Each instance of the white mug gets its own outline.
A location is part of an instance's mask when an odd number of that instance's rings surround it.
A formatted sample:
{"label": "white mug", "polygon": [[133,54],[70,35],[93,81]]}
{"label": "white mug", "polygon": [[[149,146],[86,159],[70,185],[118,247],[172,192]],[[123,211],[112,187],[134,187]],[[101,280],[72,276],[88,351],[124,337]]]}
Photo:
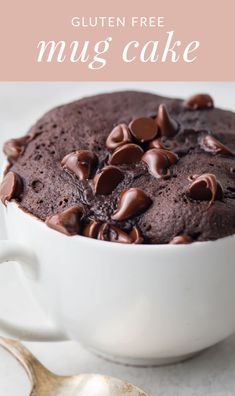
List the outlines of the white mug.
{"label": "white mug", "polygon": [[198,242],[187,245],[128,245],[95,240],[81,236],[68,237],[47,227],[45,223],[26,213],[14,202],[10,202],[4,210],[8,239],[0,242],[0,262],[16,260],[24,282],[54,324],[51,328],[42,327],[38,329],[20,328],[0,319],[0,329],[9,335],[24,339],[47,340],[69,339],[76,340],[99,354],[120,362],[143,365],[159,364],[180,361],[224,339],[235,331],[235,235],[210,242]]}

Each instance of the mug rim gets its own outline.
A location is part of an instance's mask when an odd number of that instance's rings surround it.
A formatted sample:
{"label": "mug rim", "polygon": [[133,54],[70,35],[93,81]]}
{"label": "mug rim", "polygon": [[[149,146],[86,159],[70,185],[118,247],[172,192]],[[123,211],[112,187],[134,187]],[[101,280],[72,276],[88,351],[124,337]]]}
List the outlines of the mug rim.
{"label": "mug rim", "polygon": [[60,237],[65,238],[82,240],[83,242],[88,243],[99,244],[99,246],[114,246],[119,249],[128,249],[151,250],[157,249],[166,250],[172,249],[189,249],[195,246],[196,248],[203,247],[210,245],[230,239],[235,238],[235,233],[215,240],[201,241],[196,241],[191,243],[185,244],[171,244],[167,243],[163,244],[147,244],[121,243],[108,241],[98,240],[94,238],[90,238],[82,235],[75,235],[69,236],[52,229],[46,226],[45,222],[30,212],[26,210],[21,206],[19,202],[12,200],[4,207],[6,211],[8,206],[16,207],[25,215],[30,215],[27,217],[36,220],[44,226],[50,232],[57,233]]}

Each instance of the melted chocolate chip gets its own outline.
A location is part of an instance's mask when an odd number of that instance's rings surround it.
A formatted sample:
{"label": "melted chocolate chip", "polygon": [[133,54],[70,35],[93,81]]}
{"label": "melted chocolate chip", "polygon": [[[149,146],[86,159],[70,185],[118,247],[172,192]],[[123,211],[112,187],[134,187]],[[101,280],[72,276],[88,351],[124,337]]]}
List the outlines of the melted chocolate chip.
{"label": "melted chocolate chip", "polygon": [[179,235],[181,236],[177,236],[172,239],[169,243],[170,244],[188,244],[193,242],[192,238],[190,236],[186,235]]}
{"label": "melted chocolate chip", "polygon": [[215,154],[230,155],[228,156],[234,155],[231,150],[224,145],[219,141],[217,139],[210,135],[209,135],[202,137],[200,140],[200,145],[202,149],[208,152]]}
{"label": "melted chocolate chip", "polygon": [[118,221],[122,221],[141,213],[144,211],[151,205],[152,201],[145,193],[144,191],[138,188],[131,188],[126,190],[121,193],[120,198],[119,204],[116,210],[111,217],[114,220]]}
{"label": "melted chocolate chip", "polygon": [[90,220],[88,224],[86,224],[83,230],[83,235],[87,237],[94,238],[96,239],[98,235],[99,230],[102,223],[99,221],[94,220]]}
{"label": "melted chocolate chip", "polygon": [[97,239],[105,241],[107,241],[119,243],[131,243],[131,240],[127,233],[126,233],[118,227],[114,226],[115,225],[110,225],[106,223],[104,223],[100,226],[99,231],[97,237]]}
{"label": "melted chocolate chip", "polygon": [[106,141],[106,147],[110,150],[112,151],[125,144],[133,142],[132,141],[132,137],[127,125],[125,124],[119,124],[111,131]]}
{"label": "melted chocolate chip", "polygon": [[18,157],[22,155],[24,151],[27,144],[42,132],[31,132],[24,136],[19,138],[11,139],[6,142],[5,143],[3,147],[3,151],[9,160],[12,161],[16,160]]}
{"label": "melted chocolate chip", "polygon": [[97,239],[105,241],[107,241],[119,243],[130,243],[132,242],[130,237],[129,237],[127,233],[126,233],[118,227],[114,226],[115,225],[110,225],[106,223],[104,223],[100,226],[99,231],[97,237]]}
{"label": "melted chocolate chip", "polygon": [[63,159],[61,163],[63,169],[67,170],[71,172],[76,175],[79,179],[80,180],[89,179],[91,176],[97,163],[97,159],[96,155],[91,152],[87,150],[77,150],[77,151],[67,154]]}
{"label": "melted chocolate chip", "polygon": [[92,219],[85,226],[83,230],[83,235],[87,237],[102,240],[120,243],[125,243],[132,244],[130,243],[139,244],[143,243],[143,238],[138,228],[135,225],[129,235],[124,231],[119,228],[119,227],[105,223]]}
{"label": "melted chocolate chip", "polygon": [[158,130],[157,126],[155,122],[152,118],[143,117],[132,120],[129,125],[130,130],[135,139],[141,142],[142,143],[147,142],[153,140],[156,136],[158,132]]}
{"label": "melted chocolate chip", "polygon": [[9,171],[5,176],[0,186],[0,199],[5,206],[6,202],[11,200],[12,199],[19,199],[22,193],[23,193],[23,189],[24,187],[22,178],[19,175],[12,171]]}
{"label": "melted chocolate chip", "polygon": [[11,160],[16,160],[19,156],[23,154],[25,147],[25,146],[29,139],[29,138],[27,135],[22,137],[21,138],[11,139],[6,142],[3,147],[3,151],[10,161]]}
{"label": "melted chocolate chip", "polygon": [[131,238],[133,244],[141,244],[145,241],[144,240],[140,231],[138,227],[136,226],[135,225],[129,234],[130,239]]}
{"label": "melted chocolate chip", "polygon": [[163,103],[159,106],[157,118],[156,119],[158,127],[160,128],[161,136],[165,136],[169,138],[175,136],[178,131],[178,123],[171,117],[170,116],[166,107]]}
{"label": "melted chocolate chip", "polygon": [[102,223],[100,227],[99,228],[97,236],[98,241],[99,240],[108,241],[109,239],[108,240],[108,235],[109,225],[106,223]]}
{"label": "melted chocolate chip", "polygon": [[211,96],[207,94],[199,94],[191,96],[188,100],[185,101],[185,107],[191,110],[206,109],[211,108],[215,107],[214,106],[213,100]]}
{"label": "melted chocolate chip", "polygon": [[214,201],[214,200],[218,199],[223,199],[223,195],[224,196],[222,187],[215,177],[215,175],[207,173],[197,177],[192,183],[188,190],[188,195],[191,199],[195,200],[199,200],[203,201],[204,200],[209,201],[209,208]]}
{"label": "melted chocolate chip", "polygon": [[130,244],[132,241],[132,240],[129,235],[118,227],[114,226],[115,225],[110,225],[109,227],[108,238],[109,236],[109,241],[113,242],[122,243],[126,243]]}
{"label": "melted chocolate chip", "polygon": [[95,176],[93,180],[94,188],[94,190],[96,194],[105,195],[111,194],[112,192],[123,179],[124,177],[123,172],[118,168],[115,166],[110,165],[103,168],[100,173]]}
{"label": "melted chocolate chip", "polygon": [[155,139],[150,142],[148,147],[150,148],[148,149],[154,148],[166,150],[167,149],[161,141],[160,139]]}
{"label": "melted chocolate chip", "polygon": [[131,144],[126,144],[122,146],[117,148],[112,155],[112,156],[110,160],[110,164],[115,165],[127,164],[131,164],[136,163],[141,161],[141,158],[143,154],[143,151],[141,147],[135,144],[129,143]]}
{"label": "melted chocolate chip", "polygon": [[178,161],[178,156],[174,153],[168,150],[158,149],[149,149],[143,156],[141,160],[147,164],[149,171],[154,177],[159,178],[165,178],[170,176],[170,172],[169,167],[174,164]]}
{"label": "melted chocolate chip", "polygon": [[79,205],[75,205],[61,212],[48,217],[47,216],[46,222],[47,226],[53,229],[69,236],[80,234],[81,230],[81,218],[83,214],[83,210],[81,206]]}

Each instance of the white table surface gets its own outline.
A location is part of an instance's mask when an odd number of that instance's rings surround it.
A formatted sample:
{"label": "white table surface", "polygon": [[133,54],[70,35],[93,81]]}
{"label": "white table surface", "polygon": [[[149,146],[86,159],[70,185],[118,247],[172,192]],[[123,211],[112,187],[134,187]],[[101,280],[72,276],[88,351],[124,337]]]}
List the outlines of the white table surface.
{"label": "white table surface", "polygon": [[[146,390],[152,396],[234,396],[235,392],[235,335],[191,360],[181,364],[158,368],[141,368],[127,367],[105,361],[95,356],[74,342],[56,343],[24,343],[51,371],[62,374],[74,374],[84,372],[97,372],[117,376],[132,382]],[[133,82],[129,83],[85,83],[0,83],[0,147],[5,139],[23,134],[28,128],[41,114],[52,106],[66,102],[85,95],[124,88],[131,89],[141,89],[181,97],[185,97],[194,92],[209,92],[214,98],[218,106],[235,110],[235,83],[137,83]],[[43,314],[27,296],[20,284],[14,269],[7,264],[3,264],[0,270],[0,316],[17,321],[36,323],[40,320],[46,320]],[[26,376],[17,362],[4,350],[0,349],[0,396],[27,396],[29,392],[29,384]],[[0,238],[5,236],[1,217],[0,220]]]}

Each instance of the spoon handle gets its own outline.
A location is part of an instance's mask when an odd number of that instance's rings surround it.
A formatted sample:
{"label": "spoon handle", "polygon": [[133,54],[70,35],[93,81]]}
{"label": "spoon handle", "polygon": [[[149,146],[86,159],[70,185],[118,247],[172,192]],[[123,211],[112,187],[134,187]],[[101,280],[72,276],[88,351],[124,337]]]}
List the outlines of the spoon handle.
{"label": "spoon handle", "polygon": [[0,337],[0,346],[1,346],[8,351],[18,360],[25,370],[31,382],[31,396],[49,396],[76,395],[87,396],[95,395],[120,396],[128,395],[133,396],[149,396],[145,392],[134,386],[116,378],[100,375],[89,374],[67,377],[57,376],[45,368],[32,354],[29,350],[22,345],[19,341]]}
{"label": "spoon handle", "polygon": [[35,358],[31,352],[18,341],[16,340],[0,337],[0,345],[6,350],[12,354],[24,368],[32,385],[38,382],[39,378],[42,379],[42,377],[47,378],[52,375],[49,370],[48,370]]}

